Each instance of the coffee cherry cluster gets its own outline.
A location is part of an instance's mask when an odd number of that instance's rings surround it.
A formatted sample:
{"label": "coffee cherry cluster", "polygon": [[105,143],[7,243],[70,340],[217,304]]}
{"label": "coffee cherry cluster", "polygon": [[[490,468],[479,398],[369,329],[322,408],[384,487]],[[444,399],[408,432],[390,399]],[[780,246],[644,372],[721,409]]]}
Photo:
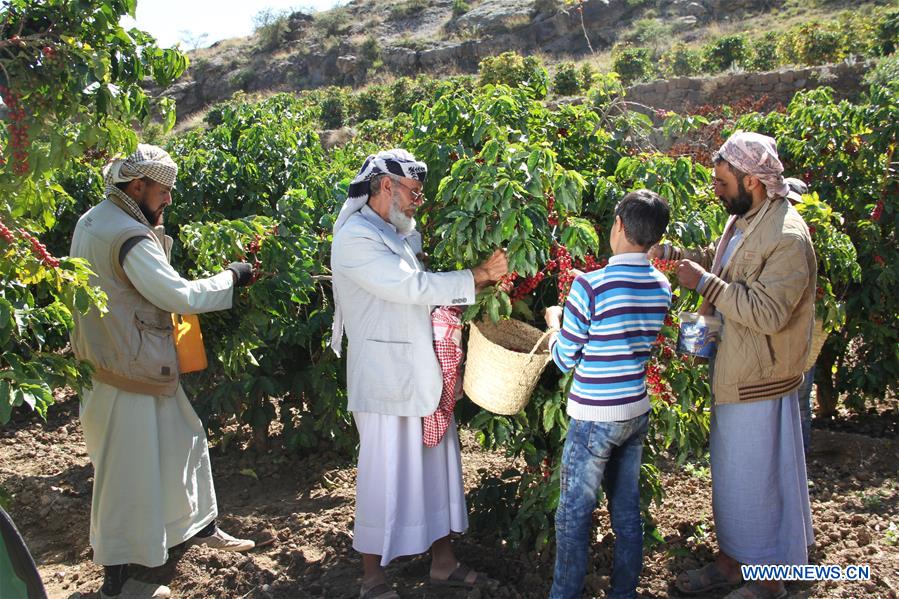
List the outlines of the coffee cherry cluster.
{"label": "coffee cherry cluster", "polygon": [[11,230],[4,224],[0,221],[0,238],[4,239],[8,244],[14,244],[16,240]]}
{"label": "coffee cherry cluster", "polygon": [[665,260],[656,258],[652,259],[652,263],[655,268],[664,274],[670,274],[675,272],[677,267],[678,261],[676,260]]}
{"label": "coffee cherry cluster", "polygon": [[581,270],[588,272],[592,272],[601,268],[603,268],[608,264],[608,260],[604,258],[598,260],[593,256],[588,254],[585,258],[582,264],[578,265]]}
{"label": "coffee cherry cluster", "polygon": [[253,256],[251,283],[255,283],[261,275],[261,269],[262,263],[258,256],[261,246],[262,239],[260,235],[256,234],[253,241],[250,242],[247,247],[247,251]]}
{"label": "coffee cherry cluster", "polygon": [[542,271],[531,277],[526,277],[515,289],[511,296],[513,302],[523,298],[532,293],[545,277],[545,273]]}
{"label": "coffee cherry cluster", "polygon": [[567,249],[561,245],[557,245],[553,247],[553,259],[552,264],[558,267],[559,276],[558,277],[559,303],[564,302],[567,296],[575,276],[571,271],[573,264],[571,256]]}
{"label": "coffee cherry cluster", "polygon": [[871,217],[872,222],[878,222],[881,218],[884,208],[884,204],[883,200],[879,200],[876,205],[870,214],[870,219]]}
{"label": "coffee cherry cluster", "polygon": [[31,246],[32,252],[44,265],[54,268],[59,267],[60,262],[48,252],[46,246],[35,237],[20,227],[19,232],[23,238],[30,242]]}
{"label": "coffee cherry cluster", "polygon": [[668,405],[672,405],[674,402],[673,394],[667,384],[662,380],[661,373],[661,369],[657,363],[651,361],[646,364],[646,381],[650,394],[655,396]]}
{"label": "coffee cherry cluster", "polygon": [[550,193],[546,193],[545,197],[547,201],[547,210],[548,216],[547,223],[552,227],[556,227],[559,222],[558,214],[554,211],[555,203],[555,199],[554,194]]}
{"label": "coffee cherry cluster", "polygon": [[13,173],[19,176],[27,174],[29,169],[28,158],[29,138],[25,111],[21,104],[19,94],[4,86],[0,86],[0,96],[7,108],[7,113],[9,121],[7,128],[10,140],[10,145],[12,152],[12,167]]}
{"label": "coffee cherry cluster", "polygon": [[503,292],[508,294],[512,289],[514,282],[518,277],[518,273],[514,271],[502,276],[497,282],[496,284],[496,288]]}

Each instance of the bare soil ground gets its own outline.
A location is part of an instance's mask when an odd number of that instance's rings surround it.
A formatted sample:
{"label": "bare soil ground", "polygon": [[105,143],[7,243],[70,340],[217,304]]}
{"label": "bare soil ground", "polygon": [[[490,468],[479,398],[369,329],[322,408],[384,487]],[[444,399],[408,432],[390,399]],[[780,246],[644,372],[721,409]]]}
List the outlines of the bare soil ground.
{"label": "bare soil ground", "polygon": [[[176,597],[309,598],[349,598],[358,596],[360,560],[351,547],[355,468],[343,458],[325,454],[300,458],[276,452],[237,451],[233,445],[226,454],[212,450],[221,526],[233,534],[254,538],[260,546],[248,554],[223,554],[199,547],[173,553],[165,567],[138,572],[138,577],[170,585]],[[894,399],[865,414],[816,423],[808,468],[816,539],[811,562],[818,564],[870,564],[871,581],[790,583],[790,597],[897,597],[899,592],[899,479],[899,406]],[[70,599],[95,597],[102,580],[101,568],[92,562],[88,534],[92,471],[83,442],[75,399],[64,399],[52,407],[46,423],[24,417],[0,430],[0,483],[12,496],[9,509],[36,560],[50,596]],[[700,466],[680,469],[670,465],[663,468],[667,499],[654,513],[666,542],[648,552],[639,590],[642,597],[678,596],[671,583],[678,572],[711,559],[715,546],[708,471]],[[498,592],[446,590],[427,585],[428,561],[426,557],[401,558],[387,570],[402,597],[449,599],[453,597],[546,598],[552,575],[552,554],[513,549],[485,532],[472,530],[456,539],[457,553],[465,562],[503,582]],[[602,596],[607,586],[613,539],[604,507],[598,510],[597,538],[592,546],[587,588],[592,595]],[[482,472],[499,472],[509,465],[509,458],[477,448],[470,431],[462,430],[466,489],[474,488]],[[703,595],[707,598],[723,597],[724,591]]]}

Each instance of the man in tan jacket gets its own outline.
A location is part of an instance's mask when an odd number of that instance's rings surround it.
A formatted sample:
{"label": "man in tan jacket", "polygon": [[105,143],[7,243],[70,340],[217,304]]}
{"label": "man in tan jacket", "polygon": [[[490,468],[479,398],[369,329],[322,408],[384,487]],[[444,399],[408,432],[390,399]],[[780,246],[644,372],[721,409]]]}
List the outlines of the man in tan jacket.
{"label": "man in tan jacket", "polygon": [[[741,565],[807,564],[807,548],[813,541],[797,391],[802,382],[813,323],[816,262],[807,226],[789,202],[775,143],[771,137],[739,131],[729,138],[715,156],[714,177],[715,193],[731,215],[721,239],[710,249],[690,252],[664,245],[653,248],[650,256],[680,260],[677,272],[681,286],[700,291],[704,314],[717,313],[723,320],[722,334],[711,367],[713,404],[710,433],[713,509],[719,552],[716,561],[681,575],[676,582],[679,591],[690,594],[741,583]],[[751,581],[726,596],[731,599],[762,599],[786,597],[782,580]]]}
{"label": "man in tan jacket", "polygon": [[217,508],[204,429],[179,383],[179,369],[173,338],[172,313],[193,314],[231,308],[234,287],[249,283],[252,273],[248,263],[234,263],[216,276],[194,281],[184,280],[167,262],[172,240],[162,232],[163,210],[169,205],[178,167],[162,148],[141,144],[133,155],[112,161],[104,170],[106,198],[80,217],[73,236],[71,255],[86,258],[96,274],[91,281],[106,291],[108,312],[76,316],[72,342],[75,355],[93,364],[92,389],[82,391],[81,418],[86,445],[94,470],[90,534],[94,561],[105,566],[100,597],[143,598],[171,596],[168,587],[143,583],[128,577],[128,563],[154,567],[165,564],[169,549],[186,541],[228,551],[244,551],[253,548],[254,542],[233,538],[216,527]]}

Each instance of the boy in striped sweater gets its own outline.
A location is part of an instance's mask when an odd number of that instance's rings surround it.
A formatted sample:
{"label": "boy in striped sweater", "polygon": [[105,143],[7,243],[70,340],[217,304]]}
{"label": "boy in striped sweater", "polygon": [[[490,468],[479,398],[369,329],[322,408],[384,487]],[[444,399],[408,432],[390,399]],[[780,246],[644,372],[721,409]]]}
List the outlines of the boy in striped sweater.
{"label": "boy in striped sweater", "polygon": [[660,240],[667,227],[670,215],[667,203],[653,191],[641,190],[627,194],[618,205],[609,239],[613,255],[605,268],[576,277],[564,306],[548,307],[545,316],[547,326],[560,330],[549,343],[553,359],[562,372],[575,370],[566,408],[571,419],[563,451],[560,500],[556,515],[557,550],[551,599],[581,597],[586,570],[592,517],[600,484],[608,497],[612,526],[616,538],[609,598],[634,598],[642,563],[642,525],[639,501],[639,481],[642,447],[647,431],[650,403],[645,384],[645,365],[671,303],[671,290],[667,278],[653,267],[645,252]]}

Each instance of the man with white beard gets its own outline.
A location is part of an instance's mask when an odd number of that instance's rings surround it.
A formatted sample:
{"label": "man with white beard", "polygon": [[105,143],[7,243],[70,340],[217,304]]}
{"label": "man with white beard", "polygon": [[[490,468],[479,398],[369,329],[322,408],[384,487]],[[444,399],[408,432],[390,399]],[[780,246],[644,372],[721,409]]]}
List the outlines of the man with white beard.
{"label": "man with white beard", "polygon": [[360,434],[353,547],[362,554],[363,574],[360,596],[364,599],[387,599],[399,597],[387,581],[384,569],[393,558],[431,551],[430,583],[467,587],[491,585],[490,578],[458,563],[449,540],[450,531],[463,532],[468,524],[464,494],[458,436],[454,420],[438,445],[428,448],[422,440],[422,418],[436,412],[443,385],[442,372],[434,350],[431,311],[433,306],[474,304],[476,292],[508,273],[507,255],[499,249],[483,263],[471,269],[444,273],[426,272],[416,255],[421,249],[421,237],[415,230],[414,212],[425,200],[422,190],[428,167],[404,150],[394,149],[369,156],[348,189],[348,196],[334,225],[331,261],[335,307],[332,347],[339,356],[344,325],[348,336],[347,379],[348,404]]}

